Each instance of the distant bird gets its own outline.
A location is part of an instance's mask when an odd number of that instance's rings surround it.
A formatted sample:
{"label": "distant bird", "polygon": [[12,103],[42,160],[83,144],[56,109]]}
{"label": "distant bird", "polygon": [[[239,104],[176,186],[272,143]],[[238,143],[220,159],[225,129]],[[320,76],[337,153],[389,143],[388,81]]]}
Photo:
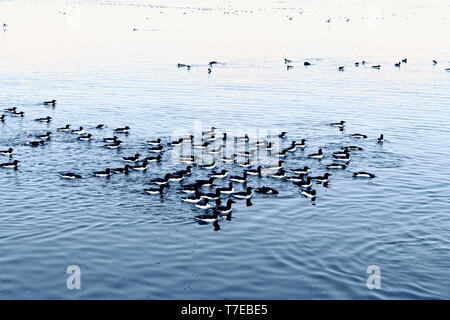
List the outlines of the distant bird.
{"label": "distant bird", "polygon": [[436,60],[433,60],[433,63],[434,65],[438,63],[437,62]]}
{"label": "distant bird", "polygon": [[324,158],[323,157],[323,153],[321,148],[319,148],[317,153],[313,153],[308,155],[309,158],[320,159]]}
{"label": "distant bird", "polygon": [[44,118],[39,118],[35,119],[35,121],[42,122],[46,122],[48,123],[53,119],[49,116],[48,116]]}
{"label": "distant bird", "polygon": [[60,173],[59,176],[64,179],[78,179],[82,178],[82,176],[78,174],[68,172],[66,173]]}
{"label": "distant bird", "polygon": [[401,66],[401,62],[397,62],[399,63],[395,63],[395,67],[400,67]]}
{"label": "distant bird", "polygon": [[43,104],[46,105],[55,105],[57,100],[52,100],[48,101],[44,101]]}
{"label": "distant bird", "polygon": [[361,63],[363,64],[361,65],[365,65],[366,61],[363,60]]}
{"label": "distant bird", "polygon": [[304,189],[306,190],[301,190],[301,194],[306,197],[311,199],[311,201],[315,201],[316,197],[316,191],[314,190],[308,189]]}
{"label": "distant bird", "polygon": [[402,60],[402,63],[407,63],[407,58],[406,58]]}
{"label": "distant bird", "polygon": [[289,170],[290,172],[298,174],[307,174],[309,169],[311,169],[307,166],[302,167],[304,168],[294,169]]}
{"label": "distant bird", "polygon": [[337,69],[340,71],[344,71],[344,66],[341,66]]}
{"label": "distant bird", "polygon": [[14,113],[16,112],[17,108],[18,107],[10,107],[12,108],[8,108],[4,109],[5,112]]}
{"label": "distant bird", "polygon": [[128,133],[130,129],[130,127],[128,126],[126,126],[122,128],[118,128],[114,129],[114,132],[121,133]]}
{"label": "distant bird", "polygon": [[85,132],[82,126],[80,126],[79,129],[74,129],[70,131],[74,134],[81,135],[85,133]]}
{"label": "distant bird", "polygon": [[109,143],[104,145],[105,148],[110,149],[116,149],[120,147],[122,142],[123,141],[118,140],[113,143]]}
{"label": "distant bird", "polygon": [[11,116],[18,117],[24,117],[24,113],[25,114],[22,110],[21,112],[13,112],[12,111]]}
{"label": "distant bird", "polygon": [[165,187],[165,185],[161,185],[157,188],[150,188],[144,189],[144,192],[148,194],[153,195],[157,194],[162,195],[163,191]]}
{"label": "distant bird", "polygon": [[98,124],[96,127],[96,129],[103,129],[107,126],[103,124],[102,124]]}
{"label": "distant bird", "polygon": [[78,138],[78,140],[83,141],[90,141],[92,137],[92,136],[90,133],[86,135],[80,135]]}
{"label": "distant bird", "polygon": [[112,142],[116,142],[118,138],[117,136],[113,136],[112,138],[103,138],[103,141],[106,142],[110,143]]}
{"label": "distant bird", "polygon": [[450,71],[450,68],[446,68],[445,71]]}
{"label": "distant bird", "polygon": [[[203,199],[203,200],[195,205],[197,208],[205,210],[211,208],[211,206],[208,199]],[[204,216],[197,216],[196,218],[205,221],[208,219]],[[214,216],[217,217],[218,215],[218,213],[214,212]],[[217,218],[214,219],[217,220]],[[199,218],[202,217],[204,218]]]}
{"label": "distant bird", "polygon": [[0,150],[0,154],[2,155],[11,156],[13,153],[13,148],[9,148],[8,150]]}
{"label": "distant bird", "polygon": [[209,64],[209,66],[211,66],[218,63],[217,61],[210,61]]}
{"label": "distant bird", "polygon": [[307,61],[305,61],[304,64],[304,66],[308,66],[312,64]]}
{"label": "distant bird", "polygon": [[355,66],[358,67],[359,66],[359,62],[355,62]]}
{"label": "distant bird", "polygon": [[147,162],[143,162],[142,164],[135,165],[131,168],[134,170],[139,171],[146,171],[147,169]]}
{"label": "distant bird", "polygon": [[216,205],[216,208],[215,206],[214,211],[216,211],[221,214],[230,214],[228,213],[232,212],[232,203],[237,203],[234,200],[230,199],[226,201],[228,202],[227,203],[226,206]]}
{"label": "distant bird", "polygon": [[356,138],[365,138],[363,139],[367,138],[367,135],[362,134],[358,133],[354,133],[356,134],[351,134],[351,137]]}
{"label": "distant bird", "polygon": [[276,194],[280,193],[278,191],[274,189],[269,187],[263,186],[264,187],[256,188],[255,191],[256,193],[269,194]]}
{"label": "distant bird", "polygon": [[331,164],[326,165],[326,168],[329,169],[346,169],[346,165],[345,164],[333,163]]}
{"label": "distant bird", "polygon": [[93,175],[97,177],[109,177],[111,173],[111,171],[108,167],[106,170],[102,171],[97,171],[93,172]]}
{"label": "distant bird", "polygon": [[362,172],[355,172],[353,175],[353,177],[358,178],[358,177],[361,178],[375,178],[375,175],[371,174],[372,173]]}
{"label": "distant bird", "polygon": [[42,140],[46,140],[50,139],[51,133],[52,132],[46,132],[46,133],[42,135],[38,135],[35,137]]}
{"label": "distant bird", "polygon": [[331,19],[327,19],[329,20],[325,20],[325,22],[330,23],[331,21]]}
{"label": "distant bird", "polygon": [[289,70],[293,68],[293,66],[292,65],[288,65],[286,66],[287,70]]}
{"label": "distant bird", "polygon": [[117,168],[111,169],[111,172],[115,174],[121,174],[119,173],[128,174],[131,168],[131,166],[127,164],[122,168]]}
{"label": "distant bird", "polygon": [[341,128],[345,126],[346,121],[342,120],[340,122],[334,123],[330,123],[330,126],[340,127]]}
{"label": "distant bird", "polygon": [[378,143],[383,143],[384,141],[384,136],[382,133],[378,139],[377,138]]}
{"label": "distant bird", "polygon": [[161,139],[159,137],[157,140],[153,140],[147,141],[147,144],[152,145],[159,145],[161,143]]}
{"label": "distant bird", "polygon": [[17,160],[12,161],[14,162],[4,163],[0,164],[0,167],[4,168],[8,168],[16,170],[18,170],[18,163],[21,161]]}
{"label": "distant bird", "polygon": [[37,141],[32,141],[28,142],[28,146],[29,145],[33,147],[38,147],[36,146],[44,145],[45,143],[45,141],[44,140],[41,140]]}
{"label": "distant bird", "polygon": [[325,173],[323,176],[319,176],[311,177],[311,179],[317,181],[321,183],[325,183],[328,182],[329,178],[330,175],[331,177],[331,174],[329,173]]}
{"label": "distant bird", "polygon": [[380,69],[381,67],[381,65],[373,65],[372,68],[376,69]]}
{"label": "distant bird", "polygon": [[122,157],[122,160],[126,162],[137,162],[139,160],[140,154],[138,153],[137,152],[134,156],[130,157]]}
{"label": "distant bird", "polygon": [[209,75],[212,71],[211,68],[208,68],[208,73]]}
{"label": "distant bird", "polygon": [[4,122],[5,118],[6,115],[4,114],[3,113],[0,117],[0,121]]}
{"label": "distant bird", "polygon": [[[216,223],[218,219],[219,215],[219,213],[215,211],[214,211],[212,215],[211,214],[201,215],[196,216],[195,218],[200,221],[208,223],[212,222]],[[220,228],[217,223],[215,226],[215,230],[219,230]],[[204,205],[208,208],[211,206],[207,203]],[[198,207],[203,209],[205,207],[202,207],[198,205],[195,205]]]}
{"label": "distant bird", "polygon": [[253,191],[252,193],[253,188],[248,186],[245,192],[238,192],[231,194],[235,197],[241,199],[250,199],[253,195]]}
{"label": "distant bird", "polygon": [[60,132],[66,132],[70,131],[70,126],[71,126],[70,124],[66,124],[66,126],[64,127],[57,128],[57,131]]}
{"label": "distant bird", "polygon": [[296,146],[300,147],[298,148],[304,149],[306,146],[306,141],[307,141],[306,139],[302,139],[300,143],[296,143]]}
{"label": "distant bird", "polygon": [[285,64],[291,63],[293,61],[285,58],[284,61]]}

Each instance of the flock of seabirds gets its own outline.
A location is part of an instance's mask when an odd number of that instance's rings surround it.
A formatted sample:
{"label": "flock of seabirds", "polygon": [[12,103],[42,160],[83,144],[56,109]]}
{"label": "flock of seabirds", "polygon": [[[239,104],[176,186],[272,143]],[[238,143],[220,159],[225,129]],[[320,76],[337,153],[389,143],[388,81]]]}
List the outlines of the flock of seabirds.
{"label": "flock of seabirds", "polygon": [[[247,200],[247,205],[251,205],[250,199],[256,194],[277,195],[279,191],[266,185],[255,187],[247,186],[248,176],[267,177],[292,183],[297,186],[299,191],[302,196],[312,201],[316,201],[316,192],[313,188],[319,185],[326,186],[332,174],[327,172],[319,176],[311,176],[308,165],[296,169],[285,165],[289,155],[294,155],[296,150],[304,150],[307,146],[307,140],[286,142],[287,132],[282,132],[273,136],[268,136],[269,140],[253,141],[248,134],[238,137],[231,137],[225,132],[219,132],[217,128],[211,126],[211,130],[202,131],[201,137],[187,136],[174,141],[163,142],[161,138],[145,141],[150,155],[144,158],[138,153],[132,156],[122,157],[123,167],[106,169],[92,172],[92,176],[109,178],[112,174],[127,174],[132,171],[146,171],[150,163],[161,161],[162,153],[170,148],[182,146],[188,144],[191,148],[190,155],[180,155],[180,162],[186,164],[186,168],[175,172],[165,174],[162,178],[153,179],[150,186],[142,191],[147,194],[163,196],[164,192],[170,187],[169,182],[179,182],[182,193],[186,195],[180,199],[184,202],[190,203],[199,209],[208,210],[205,214],[197,215],[196,219],[203,223],[213,222],[217,228],[217,219],[224,217],[231,221],[232,206],[235,200]],[[351,159],[351,153],[364,150],[358,145],[347,145],[331,154],[333,162],[325,165],[326,171],[339,170],[345,170]],[[117,137],[121,135],[128,135],[131,130],[129,126],[114,128],[114,137],[101,137],[106,149],[119,149],[124,142]],[[57,128],[56,132],[76,135],[79,141],[90,141],[93,137],[92,133],[87,133],[83,127],[73,128],[68,124],[63,127]],[[11,157],[9,162],[0,163],[0,168],[18,170],[20,160],[12,160],[14,153],[13,147],[0,151],[0,155]],[[36,139],[26,142],[31,147],[37,147],[50,143],[53,133],[49,131],[40,135],[36,135]],[[24,117],[25,113],[16,107],[6,108],[0,118],[0,122],[5,123],[7,117]],[[194,167],[208,173],[206,179],[197,179],[194,183],[185,184],[183,180],[192,174]],[[230,164],[242,168],[242,175],[230,175],[228,170],[214,170],[218,163]],[[266,152],[270,155],[269,159],[277,159],[267,166],[255,165],[255,159],[257,152]],[[228,143],[234,147],[235,142],[239,142],[245,146],[244,150],[233,152],[228,157],[224,152]],[[211,163],[203,163],[201,158],[193,154],[195,149],[199,150],[214,157]],[[58,173],[62,179],[79,179],[83,178],[80,174],[69,172]],[[354,172],[352,177],[370,179],[375,178],[374,174],[367,172]],[[307,158],[321,160],[324,156],[323,150],[318,148],[317,152],[307,154]],[[343,132],[346,120],[329,124]],[[53,120],[50,116],[35,119],[35,121],[49,124]],[[278,139],[290,146],[280,149],[273,138]],[[366,139],[367,135],[357,133],[349,135],[355,139]],[[55,107],[56,100],[44,101],[43,104]],[[384,137],[382,133],[376,141],[383,144]],[[104,129],[107,125],[99,124],[94,129]],[[214,192],[207,192],[214,188]],[[227,182],[227,187],[222,186]],[[237,185],[243,186],[242,190]]]}
{"label": "flock of seabirds", "polygon": [[[292,64],[294,61],[290,59],[285,58],[284,61],[287,70],[294,68],[294,65]],[[222,64],[216,61],[210,61],[208,65],[207,71],[209,75],[212,71],[212,67],[217,64]],[[400,68],[402,64],[407,64],[408,60],[407,58],[404,58],[394,64],[395,67]],[[192,65],[183,63],[178,63],[177,66],[179,68],[185,68],[189,71],[192,67]],[[360,62],[358,61],[354,63],[355,68],[360,66],[360,65],[364,66],[368,63],[364,60]],[[308,61],[304,61],[303,64],[306,67],[313,65],[314,64]],[[381,65],[377,64],[377,65],[370,66],[374,69],[381,69]],[[345,70],[345,66],[339,66],[337,70],[342,72]],[[437,60],[433,59],[432,62],[433,66],[438,64]],[[446,68],[445,71],[450,72],[450,68]]]}

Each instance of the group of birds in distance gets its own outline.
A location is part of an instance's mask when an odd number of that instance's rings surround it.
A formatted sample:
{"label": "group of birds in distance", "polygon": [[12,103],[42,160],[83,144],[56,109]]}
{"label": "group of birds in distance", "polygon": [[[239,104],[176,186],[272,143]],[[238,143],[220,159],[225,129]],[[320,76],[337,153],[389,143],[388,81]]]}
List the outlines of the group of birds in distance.
{"label": "group of birds in distance", "polygon": [[[289,70],[293,68],[294,68],[293,62],[295,62],[293,60],[284,58],[284,64],[286,65],[286,69]],[[221,64],[219,62],[215,61],[211,61],[208,63],[208,67],[207,71],[209,75],[212,71],[212,67],[217,64]],[[404,58],[394,64],[394,67],[400,68],[402,64],[407,64],[408,60],[407,58]],[[192,67],[192,65],[183,63],[178,63],[177,66],[179,68],[185,68],[189,71]],[[358,61],[354,63],[355,68],[360,66],[360,65],[364,66],[369,63],[366,62],[368,61],[363,60],[360,62]],[[379,64],[374,64],[370,67],[373,69],[381,69],[381,65]],[[308,61],[304,61],[303,64],[306,67],[313,65],[314,64]],[[342,72],[345,70],[345,66],[339,66],[337,70]],[[433,59],[432,62],[433,66],[438,64],[437,60]],[[446,68],[445,71],[450,72],[450,68]]]}
{"label": "group of birds in distance", "polygon": [[[293,184],[298,188],[299,194],[314,203],[316,199],[316,186],[327,186],[329,180],[332,175],[329,171],[346,169],[353,152],[359,152],[364,149],[357,145],[346,145],[328,155],[334,160],[323,167],[326,171],[322,175],[312,176],[309,166],[293,167],[287,163],[289,158],[299,159],[294,154],[300,149],[304,158],[320,160],[324,158],[324,153],[321,147],[315,152],[304,154],[307,147],[307,139],[289,141],[287,132],[268,135],[264,140],[253,139],[247,134],[236,136],[221,132],[215,126],[210,129],[202,132],[200,137],[182,136],[172,141],[164,141],[160,138],[144,141],[149,155],[145,157],[138,153],[122,157],[123,166],[116,168],[108,168],[90,173],[93,177],[107,178],[115,174],[128,174],[133,171],[146,171],[150,163],[162,161],[162,154],[168,150],[188,146],[189,154],[179,153],[179,163],[185,165],[182,170],[167,173],[162,177],[151,180],[150,185],[141,192],[150,195],[163,196],[170,187],[170,182],[179,182],[179,192],[186,195],[179,200],[193,205],[199,209],[208,211],[194,217],[202,223],[216,223],[219,218],[231,219],[233,204],[238,200],[246,200],[248,206],[252,205],[250,200],[255,194],[276,195],[280,192],[268,185],[250,186],[246,185],[251,175],[258,180],[264,177]],[[128,126],[112,129],[115,135],[111,137],[100,137],[105,149],[119,149],[123,143],[117,136],[129,134],[132,129]],[[56,128],[58,134],[75,134],[79,141],[90,141],[94,135],[89,133],[82,127],[72,129],[70,124]],[[19,170],[19,160],[13,160],[15,150],[11,147],[5,150],[0,150],[0,155],[11,157],[9,162],[0,163],[0,168]],[[38,147],[50,143],[53,132],[48,131],[25,143],[31,147]],[[6,108],[0,118],[0,122],[5,123],[7,117],[24,117],[25,113],[16,107]],[[194,169],[206,174],[205,179],[197,179],[192,183],[185,183],[185,179],[191,175]],[[59,172],[61,179],[80,179],[84,178],[81,174],[70,172]],[[266,153],[271,161],[267,166],[256,162],[258,153]],[[374,179],[375,175],[368,172],[353,172],[353,178]],[[239,175],[231,175],[231,170],[216,168],[221,164],[234,166],[241,170]],[[346,121],[342,120],[328,125],[344,132]],[[367,139],[366,134],[354,133],[349,135],[353,140]],[[33,119],[42,123],[50,123],[53,119],[49,116]],[[44,105],[55,107],[57,100],[43,101]],[[105,124],[99,124],[91,129],[100,130],[106,128]],[[203,153],[213,158],[210,163],[205,163]],[[381,144],[384,140],[383,133],[375,141]],[[200,151],[202,155],[195,155],[196,150]],[[241,149],[234,147],[240,143]],[[233,150],[231,154],[225,151]]]}

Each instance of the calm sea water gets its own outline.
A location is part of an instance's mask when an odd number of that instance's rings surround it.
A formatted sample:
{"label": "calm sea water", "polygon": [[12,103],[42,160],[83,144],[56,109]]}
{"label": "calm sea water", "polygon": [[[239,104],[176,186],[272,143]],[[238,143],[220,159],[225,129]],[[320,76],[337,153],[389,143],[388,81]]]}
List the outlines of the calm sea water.
{"label": "calm sea water", "polygon": [[[54,2],[0,1],[0,25],[7,23],[6,31],[0,29],[0,108],[15,106],[26,113],[24,118],[8,118],[0,126],[0,149],[15,148],[15,159],[21,160],[19,171],[0,169],[0,299],[100,299],[104,298],[171,299],[448,299],[450,290],[450,210],[450,105],[450,45],[447,40],[450,6],[444,1],[402,1],[391,4],[387,1],[346,2],[342,4],[270,0],[241,2],[171,1],[166,3],[127,1]],[[255,196],[250,207],[243,200],[235,205],[232,221],[219,220],[219,232],[210,224],[198,224],[194,218],[201,211],[181,201],[177,183],[173,183],[161,199],[142,193],[152,179],[182,168],[165,152],[161,164],[151,164],[147,172],[101,179],[90,176],[91,171],[123,165],[121,158],[138,152],[147,156],[145,140],[160,138],[168,142],[178,132],[192,133],[213,126],[227,132],[288,131],[286,147],[291,140],[309,139],[305,152],[297,151],[286,159],[286,167],[310,166],[313,175],[324,174],[324,164],[331,162],[331,153],[350,143],[360,145],[365,151],[355,152],[347,170],[334,172],[327,189],[318,185],[316,205],[301,196],[296,185],[269,178],[250,178],[249,186],[269,185],[281,191],[278,196]],[[55,133],[49,144],[35,149],[24,144],[35,136],[68,124],[85,127],[95,137],[90,143],[80,143],[71,135]],[[112,135],[112,128],[127,125],[132,128],[121,149],[112,151],[102,148],[101,138]],[[66,267],[77,264],[81,270],[81,290],[66,289]],[[381,289],[368,290],[366,268],[375,264],[381,269]],[[64,181],[57,176],[60,171],[78,172],[87,178],[76,181]],[[378,177],[372,180],[352,180],[353,171],[369,171]],[[326,155],[322,163],[304,156],[322,147]],[[346,119],[347,127],[343,133],[326,124]],[[357,132],[369,135],[364,141],[353,141],[348,134]],[[55,109],[38,104],[52,98],[59,100]],[[33,119],[50,115],[54,120],[49,124],[36,123]],[[206,172],[198,169],[188,181],[206,177]],[[221,164],[235,175],[242,172],[242,168]],[[223,61],[207,74],[208,61]],[[294,68],[287,71],[283,59],[292,59]],[[109,127],[101,131],[90,128],[102,122]],[[192,64],[191,70],[177,68],[176,63]],[[380,146],[375,139],[383,132],[386,142]],[[352,63],[366,59],[367,65],[356,68]],[[408,63],[395,68],[394,63],[408,57]],[[371,69],[372,64],[381,64],[381,70]],[[314,64],[306,68],[302,64],[306,60]],[[1,163],[10,159],[0,156]]]}

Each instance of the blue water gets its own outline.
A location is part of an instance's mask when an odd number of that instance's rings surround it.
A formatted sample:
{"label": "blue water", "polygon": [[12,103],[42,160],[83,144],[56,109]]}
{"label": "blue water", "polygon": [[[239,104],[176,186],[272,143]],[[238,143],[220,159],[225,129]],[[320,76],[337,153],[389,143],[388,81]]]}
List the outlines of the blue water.
{"label": "blue water", "polygon": [[[26,113],[24,118],[8,118],[0,126],[0,151],[13,146],[20,170],[0,169],[0,299],[313,299],[449,299],[450,278],[450,200],[450,72],[450,49],[446,39],[449,6],[442,1],[405,3],[398,6],[347,3],[342,7],[332,3],[318,7],[313,3],[263,1],[259,4],[180,2],[158,7],[158,3],[118,1],[115,6],[103,0],[74,5],[0,1],[0,24],[7,23],[6,31],[0,30],[0,108],[15,106]],[[283,147],[307,137],[309,146],[286,157],[286,168],[310,166],[313,175],[323,174],[333,152],[350,143],[364,147],[364,151],[353,153],[347,170],[334,171],[327,188],[317,185],[317,199],[314,203],[301,196],[297,186],[267,177],[251,177],[248,186],[272,186],[281,192],[276,196],[254,195],[251,207],[241,200],[235,205],[231,222],[221,218],[219,231],[194,219],[201,211],[181,201],[177,183],[173,182],[162,198],[142,193],[152,179],[186,167],[172,160],[170,151],[164,152],[162,163],[149,165],[149,170],[103,179],[93,177],[90,172],[123,165],[121,158],[138,152],[148,157],[146,140],[161,137],[166,143],[179,133],[188,134],[216,126],[220,132],[252,133],[288,131]],[[101,138],[114,135],[111,129],[127,125],[132,129],[119,150],[105,150]],[[56,133],[57,126],[85,127],[95,138],[90,142],[78,142],[72,134]],[[66,267],[77,264],[81,270],[81,290],[66,289]],[[368,290],[366,268],[372,264],[381,268],[381,289]],[[26,142],[47,131],[55,132],[49,144],[33,149]],[[59,171],[79,172],[85,179],[69,181],[58,178]],[[369,171],[377,176],[371,180],[352,179],[354,171]],[[321,161],[308,159],[306,155],[322,147],[326,157]],[[206,177],[208,170],[196,169],[186,182]],[[326,124],[342,120],[348,121],[344,133]],[[241,167],[224,164],[215,169],[227,168],[233,175],[242,173]],[[54,120],[49,124],[36,123],[33,119],[50,115]],[[54,109],[39,103],[52,98],[59,100]],[[365,133],[369,138],[357,141],[348,136],[352,133]],[[213,59],[222,62],[207,74],[207,63]],[[287,72],[283,59],[292,59],[294,68]],[[396,69],[394,63],[408,56],[408,63]],[[176,68],[177,63],[191,63],[191,70]],[[91,129],[100,122],[108,125],[103,131]],[[356,68],[352,63],[366,59],[367,65]],[[375,142],[382,132],[386,140],[382,145]],[[381,70],[371,69],[371,64],[382,64]],[[345,72],[337,72],[338,66],[345,66]],[[314,65],[304,68],[305,59]],[[1,163],[10,159],[0,156]]]}

